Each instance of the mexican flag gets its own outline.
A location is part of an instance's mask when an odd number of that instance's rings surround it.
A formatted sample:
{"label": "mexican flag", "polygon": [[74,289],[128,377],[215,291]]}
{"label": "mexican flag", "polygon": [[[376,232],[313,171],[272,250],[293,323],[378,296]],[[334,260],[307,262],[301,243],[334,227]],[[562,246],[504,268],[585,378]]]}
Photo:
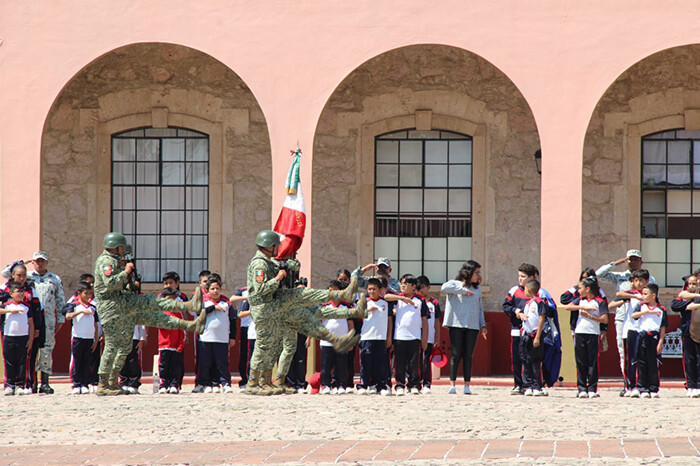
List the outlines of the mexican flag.
{"label": "mexican flag", "polygon": [[301,150],[298,148],[289,152],[293,155],[293,160],[288,173],[285,186],[286,196],[281,212],[273,229],[283,237],[279,248],[278,258],[285,258],[290,256],[296,252],[302,244],[306,223],[306,219],[305,204],[300,181],[300,158],[302,154]]}

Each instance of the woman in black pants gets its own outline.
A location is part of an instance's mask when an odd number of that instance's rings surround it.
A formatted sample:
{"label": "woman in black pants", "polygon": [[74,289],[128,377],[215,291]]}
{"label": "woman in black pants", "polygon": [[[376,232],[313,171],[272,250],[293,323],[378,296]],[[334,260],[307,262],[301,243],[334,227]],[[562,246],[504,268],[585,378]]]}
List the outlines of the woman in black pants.
{"label": "woman in black pants", "polygon": [[450,379],[451,387],[448,394],[456,394],[455,384],[460,360],[463,364],[463,375],[465,383],[463,394],[471,394],[469,386],[472,369],[472,359],[479,332],[481,331],[483,338],[487,339],[487,333],[482,302],[481,291],[479,287],[481,280],[481,265],[475,261],[469,260],[461,268],[456,278],[443,284],[441,290],[446,296],[446,302],[443,325],[448,328],[451,347],[450,372]]}

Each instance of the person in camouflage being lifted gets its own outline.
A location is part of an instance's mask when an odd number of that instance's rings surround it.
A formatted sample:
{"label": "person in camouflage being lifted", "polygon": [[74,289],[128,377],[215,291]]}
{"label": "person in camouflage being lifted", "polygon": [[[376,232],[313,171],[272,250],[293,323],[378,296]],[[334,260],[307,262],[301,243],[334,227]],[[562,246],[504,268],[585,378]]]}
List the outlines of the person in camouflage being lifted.
{"label": "person in camouflage being lifted", "polygon": [[98,372],[99,381],[97,391],[97,395],[116,395],[125,393],[118,384],[119,373],[132,346],[132,337],[135,324],[170,329],[179,329],[202,333],[206,316],[203,311],[195,321],[188,321],[165,315],[163,311],[183,312],[187,311],[200,312],[202,305],[201,290],[197,290],[191,301],[185,302],[159,298],[153,295],[142,295],[134,294],[126,290],[130,275],[134,270],[133,262],[122,266],[121,261],[128,247],[125,236],[120,233],[112,232],[105,235],[103,242],[104,250],[95,263],[94,275],[95,279],[94,289],[97,300],[97,311],[103,326],[105,341],[105,345]]}
{"label": "person in camouflage being lifted", "polygon": [[251,314],[256,326],[257,338],[250,365],[250,375],[245,393],[267,395],[283,392],[284,377],[286,372],[279,374],[273,387],[271,378],[272,369],[280,352],[280,346],[287,329],[319,339],[329,341],[338,352],[346,352],[360,340],[353,330],[341,337],[335,336],[321,324],[320,318],[344,318],[365,317],[366,311],[363,306],[348,310],[323,307],[310,307],[330,300],[351,301],[357,289],[357,278],[343,291],[333,291],[304,288],[280,289],[280,283],[286,276],[286,272],[276,259],[281,238],[275,231],[263,230],[257,235],[256,242],[258,250],[250,262],[247,271],[248,300],[250,305]]}

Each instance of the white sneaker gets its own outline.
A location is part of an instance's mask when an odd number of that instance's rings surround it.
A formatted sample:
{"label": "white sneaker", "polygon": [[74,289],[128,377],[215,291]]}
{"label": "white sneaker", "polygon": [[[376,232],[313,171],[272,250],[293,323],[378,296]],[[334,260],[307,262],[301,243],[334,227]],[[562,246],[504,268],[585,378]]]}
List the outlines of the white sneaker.
{"label": "white sneaker", "polygon": [[623,397],[631,397],[632,391],[630,390],[626,390],[624,393]]}
{"label": "white sneaker", "polygon": [[306,393],[306,389],[304,388],[299,388],[298,390],[297,388],[297,393],[301,394],[305,394]]}
{"label": "white sneaker", "polygon": [[376,386],[373,386],[369,388],[368,393],[370,395],[376,395],[378,391],[377,390]]}
{"label": "white sneaker", "polygon": [[660,398],[660,397],[658,392],[655,392],[651,393],[651,398],[655,398],[656,399]]}
{"label": "white sneaker", "polygon": [[411,394],[415,395],[419,395],[420,393],[420,392],[416,387],[412,387],[414,388],[411,388],[410,393],[411,391]]}
{"label": "white sneaker", "polygon": [[577,397],[580,398],[588,398],[588,396],[587,392],[584,392],[582,391],[578,393]]}
{"label": "white sneaker", "polygon": [[422,386],[421,393],[424,394],[430,394],[431,392],[431,388],[426,386],[424,386],[423,388]]}
{"label": "white sneaker", "polygon": [[178,394],[179,392],[178,388],[176,387],[170,387],[168,391],[168,393],[173,394]]}
{"label": "white sneaker", "polygon": [[524,396],[533,396],[533,390],[531,388],[527,388],[524,392]]}
{"label": "white sneaker", "polygon": [[90,392],[88,387],[84,386],[80,388],[80,393],[83,394],[89,394]]}
{"label": "white sneaker", "polygon": [[345,389],[345,393],[347,394],[351,394],[354,393],[354,389],[352,387],[348,387]]}
{"label": "white sneaker", "polygon": [[6,387],[4,390],[4,395],[7,396],[14,396],[15,392],[15,391],[13,387]]}
{"label": "white sneaker", "polygon": [[543,387],[541,390],[542,394],[542,396],[548,396],[549,394],[546,388]]}
{"label": "white sneaker", "polygon": [[700,389],[693,389],[692,392],[691,397],[694,398],[700,398]]}
{"label": "white sneaker", "polygon": [[320,394],[325,395],[331,394],[331,390],[330,387],[326,387],[328,386],[324,387],[323,388],[320,393]]}
{"label": "white sneaker", "polygon": [[159,388],[158,393],[161,394],[166,394],[168,391],[169,390],[164,387],[160,387],[162,388]]}
{"label": "white sneaker", "polygon": [[97,389],[97,386],[95,385],[89,385],[90,394],[91,393],[96,393]]}
{"label": "white sneaker", "polygon": [[532,391],[532,396],[534,396],[538,397],[545,396],[542,390],[541,390],[536,389]]}
{"label": "white sneaker", "polygon": [[588,395],[589,398],[598,398],[599,396],[600,395],[596,392],[589,392]]}
{"label": "white sneaker", "polygon": [[207,393],[211,393],[213,392],[213,388],[210,386],[206,386],[208,387],[205,387],[204,391],[205,395]]}
{"label": "white sneaker", "polygon": [[639,390],[635,388],[635,389],[632,390],[630,396],[632,398],[640,398],[640,394]]}
{"label": "white sneaker", "polygon": [[79,387],[74,387],[71,392],[72,395],[77,395],[81,394],[81,388]]}
{"label": "white sneaker", "polygon": [[336,390],[335,394],[340,395],[344,395],[346,393],[346,389],[344,387],[340,387]]}
{"label": "white sneaker", "polygon": [[212,390],[214,394],[215,393],[221,393],[221,388],[217,385],[218,386],[214,386]]}
{"label": "white sneaker", "polygon": [[405,395],[405,392],[403,388],[396,388],[395,396],[401,396]]}
{"label": "white sneaker", "polygon": [[333,387],[330,392],[330,394],[334,395],[338,394],[338,389],[337,387]]}
{"label": "white sneaker", "polygon": [[387,396],[391,395],[391,392],[387,389],[383,389],[380,391],[380,395],[383,396]]}
{"label": "white sneaker", "polygon": [[223,388],[223,392],[224,394],[228,394],[233,393],[233,390],[230,385],[225,385]]}
{"label": "white sneaker", "polygon": [[364,388],[359,388],[357,392],[358,395],[364,395],[368,394],[368,390],[367,390]]}
{"label": "white sneaker", "polygon": [[688,397],[692,397],[693,391],[693,389],[687,388],[686,391],[686,396]]}
{"label": "white sneaker", "polygon": [[139,394],[139,392],[138,388],[134,387],[125,387],[131,395],[132,394]]}
{"label": "white sneaker", "polygon": [[515,386],[517,387],[512,388],[510,392],[511,395],[518,395],[523,394],[523,391],[521,387]]}
{"label": "white sneaker", "polygon": [[643,392],[642,394],[641,392],[640,398],[651,398],[651,396],[649,392]]}

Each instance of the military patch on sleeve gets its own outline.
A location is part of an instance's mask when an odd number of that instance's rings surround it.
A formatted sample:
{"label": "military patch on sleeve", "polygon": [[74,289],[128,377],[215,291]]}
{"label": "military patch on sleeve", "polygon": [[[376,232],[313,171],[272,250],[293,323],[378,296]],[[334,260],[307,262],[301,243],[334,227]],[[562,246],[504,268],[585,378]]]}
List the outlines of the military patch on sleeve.
{"label": "military patch on sleeve", "polygon": [[260,283],[264,281],[264,271],[262,270],[256,270],[255,273],[255,278],[256,282]]}
{"label": "military patch on sleeve", "polygon": [[111,276],[112,272],[112,268],[111,265],[106,265],[104,266],[103,267],[103,271],[104,275],[108,277]]}

